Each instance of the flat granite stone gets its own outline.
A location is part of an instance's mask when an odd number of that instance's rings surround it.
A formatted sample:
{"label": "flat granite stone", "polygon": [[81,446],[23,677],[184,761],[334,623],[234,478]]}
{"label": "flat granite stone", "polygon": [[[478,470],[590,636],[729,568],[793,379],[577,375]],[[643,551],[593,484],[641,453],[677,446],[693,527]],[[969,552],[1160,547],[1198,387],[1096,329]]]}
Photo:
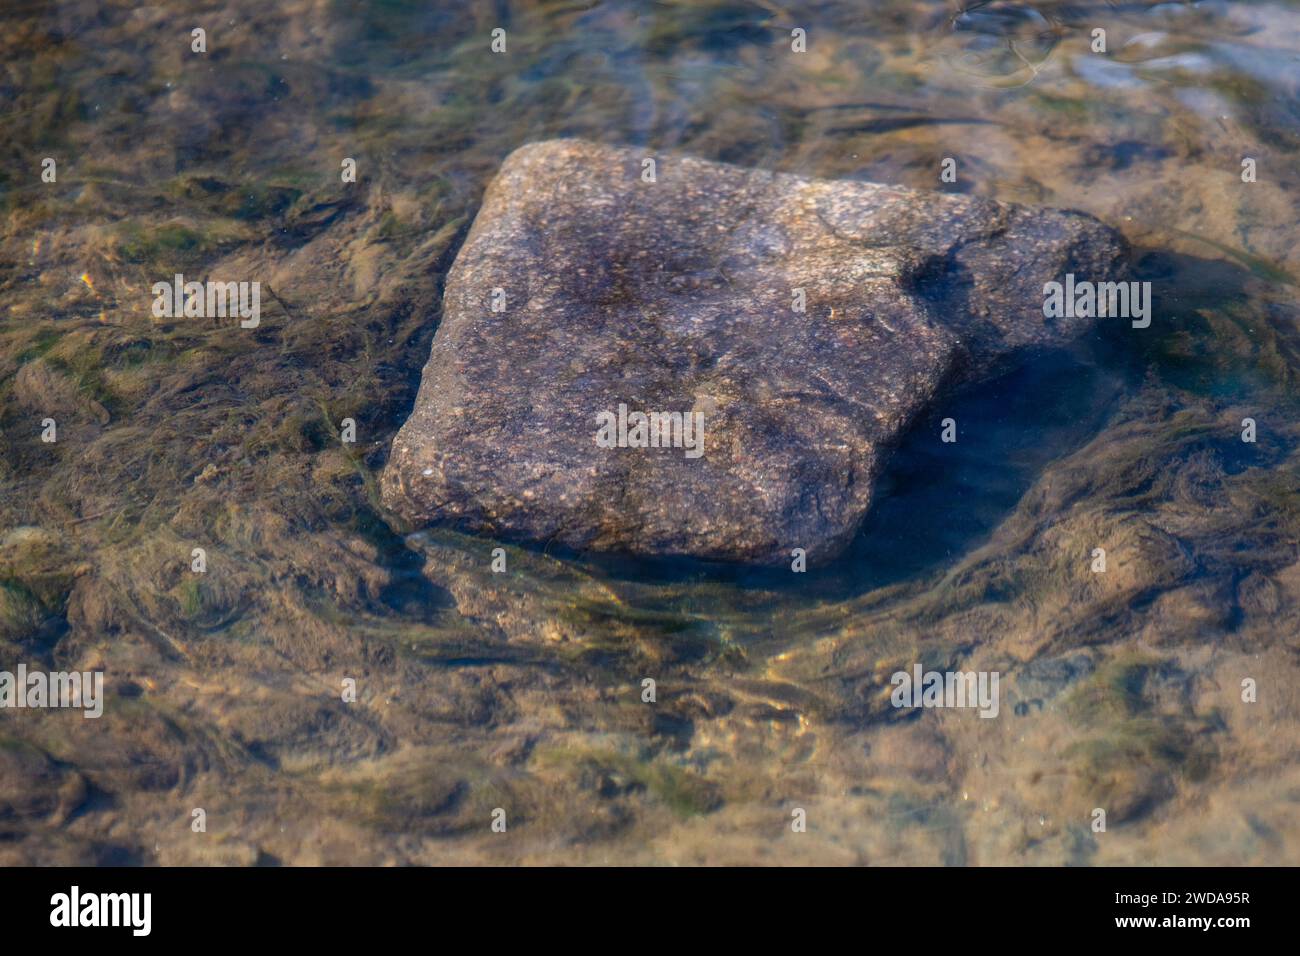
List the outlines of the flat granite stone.
{"label": "flat granite stone", "polygon": [[[1077,280],[1120,281],[1127,250],[1121,236],[1085,214],[861,182],[812,180],[671,155],[656,155],[655,183],[642,179],[646,151],[559,139],[522,146],[506,159],[448,276],[443,314],[412,414],[396,436],[381,485],[385,505],[415,525],[442,523],[507,539],[634,553],[760,563],[789,562],[792,548],[804,548],[810,563],[831,559],[848,544],[871,504],[875,479],[899,435],[944,387],[990,373],[1027,350],[1061,343],[1091,326],[1093,318],[1044,318],[1044,284],[1074,272]],[[677,447],[604,447],[623,405],[633,444],[640,438],[633,412],[694,413],[683,422],[703,422],[703,453],[679,430]],[[798,289],[804,290],[806,312],[793,308]]]}

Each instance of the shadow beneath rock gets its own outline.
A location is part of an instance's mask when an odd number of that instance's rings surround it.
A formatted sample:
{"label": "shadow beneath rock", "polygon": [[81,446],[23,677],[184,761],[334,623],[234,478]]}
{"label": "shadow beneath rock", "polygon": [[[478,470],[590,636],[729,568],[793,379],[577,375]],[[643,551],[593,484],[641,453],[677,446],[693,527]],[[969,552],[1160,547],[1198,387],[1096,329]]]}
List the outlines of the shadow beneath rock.
{"label": "shadow beneath rock", "polygon": [[389,579],[376,596],[379,609],[426,624],[431,623],[442,610],[456,606],[449,592],[431,582],[422,570],[429,559],[426,555],[409,547],[405,539],[393,531],[389,524],[376,512],[367,508],[358,511],[354,521],[356,529],[378,549],[377,563],[389,571]]}
{"label": "shadow beneath rock", "polygon": [[[921,575],[961,557],[989,534],[1011,512],[1048,463],[1080,447],[1097,432],[1123,385],[1118,376],[1071,353],[1045,354],[989,383],[955,393],[939,403],[904,436],[877,483],[875,502],[853,544],[833,572],[842,575],[854,591],[868,590]],[[954,441],[944,441],[945,421],[951,419]]]}

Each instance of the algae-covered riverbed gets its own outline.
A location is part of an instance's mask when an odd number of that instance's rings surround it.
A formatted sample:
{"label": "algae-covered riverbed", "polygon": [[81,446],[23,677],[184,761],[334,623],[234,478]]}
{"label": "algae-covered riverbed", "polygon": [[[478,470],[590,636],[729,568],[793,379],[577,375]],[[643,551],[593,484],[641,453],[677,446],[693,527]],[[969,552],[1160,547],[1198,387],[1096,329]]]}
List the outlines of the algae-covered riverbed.
{"label": "algae-covered riverbed", "polygon": [[[229,2],[191,5],[76,1],[8,4],[0,18],[0,670],[103,672],[103,716],[87,720],[78,709],[0,708],[0,864],[774,863],[867,864],[1294,864],[1300,862],[1300,426],[1296,425],[1300,262],[1300,3],[712,3]],[[604,556],[402,523],[378,493],[393,439],[411,411],[441,315],[443,284],[501,161],[521,144],[571,136],[814,178],[861,180],[1084,211],[1123,233],[1155,302],[1149,328],[1121,322],[940,400],[898,443],[861,530],[838,560],[804,571]],[[894,708],[891,675],[922,669],[999,674],[1000,710]],[[154,284],[174,278],[260,282],[260,320],[156,314]],[[947,417],[958,422],[958,441],[939,440]]]}

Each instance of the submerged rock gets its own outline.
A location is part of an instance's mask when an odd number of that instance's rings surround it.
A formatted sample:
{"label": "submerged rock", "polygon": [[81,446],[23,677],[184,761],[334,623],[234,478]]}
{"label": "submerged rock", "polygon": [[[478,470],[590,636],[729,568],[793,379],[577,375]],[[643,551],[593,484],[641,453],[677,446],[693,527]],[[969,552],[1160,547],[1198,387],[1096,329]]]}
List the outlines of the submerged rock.
{"label": "submerged rock", "polygon": [[601,550],[751,562],[785,562],[800,547],[812,562],[829,559],[846,546],[871,504],[874,483],[892,443],[943,386],[988,373],[1019,352],[1060,343],[1090,327],[1093,318],[1044,318],[1044,284],[1065,279],[1118,280],[1126,245],[1116,233],[1084,214],[860,182],[812,180],[687,158],[658,156],[651,172],[644,151],[562,139],[524,146],[506,159],[448,276],[443,316],[412,414],[396,436],[382,483],[385,504],[414,524],[445,522],[499,536]]}

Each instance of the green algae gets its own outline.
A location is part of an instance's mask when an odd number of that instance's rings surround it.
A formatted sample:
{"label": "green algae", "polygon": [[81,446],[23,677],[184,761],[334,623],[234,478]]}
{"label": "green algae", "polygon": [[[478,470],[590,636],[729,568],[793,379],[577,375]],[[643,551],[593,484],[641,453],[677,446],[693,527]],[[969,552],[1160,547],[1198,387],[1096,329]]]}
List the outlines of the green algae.
{"label": "green algae", "polygon": [[664,758],[647,761],[637,756],[602,749],[548,750],[533,758],[543,767],[561,767],[568,773],[596,777],[596,787],[625,791],[641,790],[681,819],[709,813],[719,807],[722,799],[715,786],[697,774]]}

